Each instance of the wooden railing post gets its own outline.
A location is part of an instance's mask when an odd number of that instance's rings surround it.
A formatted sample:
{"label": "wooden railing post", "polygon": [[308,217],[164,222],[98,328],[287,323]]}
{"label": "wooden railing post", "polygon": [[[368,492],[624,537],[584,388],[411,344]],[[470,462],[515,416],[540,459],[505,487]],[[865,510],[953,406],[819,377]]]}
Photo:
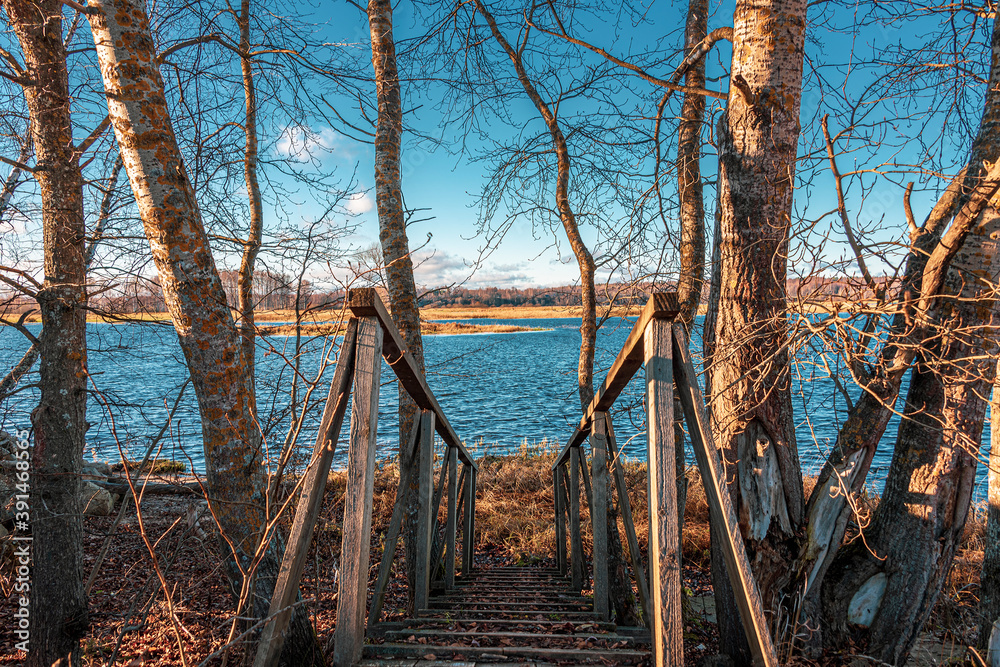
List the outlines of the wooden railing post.
{"label": "wooden railing post", "polygon": [[432,507],[434,494],[433,475],[434,414],[431,410],[422,410],[418,448],[418,515],[416,539],[416,576],[414,596],[415,609],[419,611],[428,608],[431,567],[432,529],[436,522],[436,507]]}
{"label": "wooden railing post", "polygon": [[563,577],[567,573],[566,550],[566,537],[565,508],[563,507],[561,486],[562,466],[557,466],[553,471],[555,522],[556,552],[556,561],[559,572]]}
{"label": "wooden railing post", "polygon": [[594,609],[602,620],[609,619],[609,590],[607,492],[608,488],[607,447],[605,413],[599,412],[594,415],[591,438],[593,484],[592,489],[592,503],[590,509],[593,538],[593,581]]}
{"label": "wooden railing post", "polygon": [[254,663],[255,667],[270,667],[277,663],[284,641],[283,634],[291,618],[291,607],[298,593],[298,586],[321,505],[329,470],[340,434],[349,399],[354,369],[358,322],[351,319],[344,337],[310,464],[306,470],[303,488],[274,590],[268,615],[271,619],[262,632]]}
{"label": "wooden railing post", "polygon": [[356,346],[355,385],[352,404],[346,497],[344,513],[342,546],[341,553],[350,556],[342,559],[333,662],[336,667],[352,665],[360,659],[364,638],[365,610],[367,600],[376,439],[383,331],[376,317],[364,317],[359,320]]}
{"label": "wooden railing post", "polygon": [[462,576],[469,577],[472,572],[474,555],[473,551],[474,529],[475,472],[471,465],[466,464],[464,468],[466,472],[464,509],[463,546]]}
{"label": "wooden railing post", "polygon": [[453,589],[455,585],[457,527],[457,499],[458,487],[457,480],[458,474],[457,470],[458,456],[457,449],[448,446],[447,453],[448,483],[448,499],[447,518],[445,534],[446,551],[445,556],[445,585],[447,590]]}
{"label": "wooden railing post", "polygon": [[673,401],[672,326],[669,319],[650,319],[644,334],[644,357],[646,369],[647,440],[648,446],[649,572],[653,665],[683,666],[683,624],[681,602],[681,580],[677,512]]}
{"label": "wooden railing post", "polygon": [[779,664],[773,642],[769,633],[761,599],[747,556],[736,514],[725,479],[725,471],[712,432],[705,408],[705,404],[689,354],[686,338],[681,326],[675,326],[672,337],[673,345],[673,368],[679,396],[708,502],[712,527],[721,538],[719,542],[740,617],[755,663],[759,667],[775,667]]}
{"label": "wooden railing post", "polygon": [[606,413],[605,420],[607,426],[609,451],[612,461],[612,467],[618,498],[618,503],[625,528],[632,566],[637,583],[637,588],[645,622],[648,627],[650,620],[649,591],[645,573],[641,559],[636,532],[621,459],[622,455],[618,449],[611,419]]}
{"label": "wooden railing post", "polygon": [[570,478],[569,485],[571,553],[571,573],[572,587],[574,591],[580,591],[583,587],[583,582],[585,566],[582,547],[581,526],[580,489],[580,455],[579,448],[573,448],[570,453]]}

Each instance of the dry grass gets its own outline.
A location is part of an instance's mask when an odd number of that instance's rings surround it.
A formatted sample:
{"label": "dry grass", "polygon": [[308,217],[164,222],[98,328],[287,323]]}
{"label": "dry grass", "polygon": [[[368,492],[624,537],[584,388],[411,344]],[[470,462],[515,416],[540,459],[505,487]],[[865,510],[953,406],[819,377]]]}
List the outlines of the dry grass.
{"label": "dry grass", "polygon": [[[541,328],[510,325],[488,325],[468,324],[453,322],[435,322],[421,321],[421,334],[426,335],[454,335],[496,333],[514,333],[546,330]],[[343,324],[336,322],[331,323],[307,324],[301,325],[301,334],[305,336],[327,336],[342,333],[344,329]],[[295,335],[296,329],[294,325],[283,325],[279,326],[267,326],[259,327],[260,335],[287,336]]]}

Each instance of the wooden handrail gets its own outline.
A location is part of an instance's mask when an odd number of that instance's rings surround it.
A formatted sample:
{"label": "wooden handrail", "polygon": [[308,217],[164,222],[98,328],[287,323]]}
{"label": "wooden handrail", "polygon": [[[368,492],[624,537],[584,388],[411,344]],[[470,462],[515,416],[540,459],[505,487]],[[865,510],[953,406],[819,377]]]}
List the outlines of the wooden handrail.
{"label": "wooden handrail", "polygon": [[435,429],[445,442],[458,450],[460,460],[465,464],[477,467],[472,457],[453,429],[409,351],[376,290],[372,288],[349,289],[348,306],[354,316],[361,317],[374,316],[380,323],[384,333],[382,354],[384,359],[396,375],[403,387],[421,409],[434,411],[435,417]]}
{"label": "wooden handrail", "polygon": [[643,344],[645,329],[649,322],[656,319],[674,319],[680,310],[676,292],[659,292],[651,295],[600,388],[584,413],[579,424],[569,441],[561,451],[553,465],[553,469],[566,460],[570,449],[580,446],[589,436],[594,413],[608,411],[643,363]]}

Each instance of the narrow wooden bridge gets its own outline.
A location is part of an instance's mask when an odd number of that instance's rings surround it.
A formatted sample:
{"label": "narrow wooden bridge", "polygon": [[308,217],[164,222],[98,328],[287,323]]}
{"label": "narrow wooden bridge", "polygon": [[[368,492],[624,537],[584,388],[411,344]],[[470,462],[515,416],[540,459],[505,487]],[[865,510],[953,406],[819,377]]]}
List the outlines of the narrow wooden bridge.
{"label": "narrow wooden bridge", "polygon": [[[673,323],[678,311],[675,293],[656,293],[650,298],[602,385],[552,467],[556,542],[555,567],[477,568],[475,561],[475,518],[477,465],[454,431],[374,289],[351,290],[347,301],[351,313],[311,461],[307,469],[269,614],[256,655],[255,667],[272,667],[279,656],[349,400],[351,404],[347,486],[333,661],[336,666],[523,664],[646,664],[679,666],[684,664],[680,556],[675,484],[674,399],[679,399],[708,499],[712,525],[722,537],[723,555],[756,665],[768,667],[779,665],[746,555],[682,327]],[[378,400],[382,358],[418,407],[411,438],[400,459],[400,479],[415,483],[418,500],[414,617],[402,622],[381,622],[382,606],[403,518],[402,493],[394,508],[374,589],[369,592],[370,548]],[[646,383],[649,531],[648,566],[642,562],[609,410],[632,377],[644,366]],[[608,560],[608,497],[613,494],[623,520],[645,627],[623,627],[612,620]],[[581,529],[581,480],[591,519],[593,559],[588,564]],[[435,487],[433,471],[435,432],[444,444],[443,464]],[[446,501],[443,534],[437,520],[442,502]],[[591,595],[582,595],[592,577]],[[589,463],[583,444],[589,443]]]}

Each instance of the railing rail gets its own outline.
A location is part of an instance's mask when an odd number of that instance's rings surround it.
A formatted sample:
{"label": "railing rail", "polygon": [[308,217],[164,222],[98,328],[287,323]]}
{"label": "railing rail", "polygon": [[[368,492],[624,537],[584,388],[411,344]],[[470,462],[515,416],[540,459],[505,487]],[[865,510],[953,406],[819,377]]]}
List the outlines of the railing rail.
{"label": "railing rail", "polygon": [[[333,664],[350,666],[359,660],[365,635],[375,455],[381,361],[385,360],[418,408],[409,443],[400,456],[400,485],[409,484],[411,472],[416,476],[419,501],[416,556],[417,560],[416,609],[426,608],[432,571],[440,562],[441,554],[432,554],[438,510],[446,478],[448,482],[448,506],[445,533],[450,545],[439,545],[445,556],[446,587],[454,586],[458,514],[464,510],[462,574],[470,572],[474,561],[475,505],[477,465],[453,429],[374,289],[350,290],[347,303],[351,313],[313,453],[302,482],[302,490],[254,663],[255,667],[272,667],[278,660],[325,489],[329,469],[342,427],[348,400],[352,401],[348,459],[348,478],[343,529],[341,567]],[[368,620],[369,624],[378,620],[403,518],[405,489],[400,488],[392,515]],[[437,492],[433,486],[433,450],[435,430],[447,447]],[[464,495],[458,504],[457,462],[461,461]]]}
{"label": "railing rail", "polygon": [[[720,531],[724,559],[755,664],[769,667],[778,665],[758,591],[750,569],[718,453],[716,449],[682,326],[672,322],[679,311],[676,293],[653,293],[603,382],[553,466],[557,548],[556,559],[560,572],[570,572],[574,588],[581,587],[586,567],[580,532],[579,482],[584,481],[593,532],[593,586],[595,611],[606,619],[609,614],[609,597],[607,493],[616,493],[644,615],[653,633],[653,665],[683,666],[683,625],[681,602],[680,546],[677,517],[674,424],[674,391],[676,387],[706,491],[712,525]],[[648,582],[643,571],[630,504],[614,432],[608,412],[628,383],[644,365],[646,385],[649,535]],[[593,487],[591,491],[582,444],[589,439],[593,472]],[[614,481],[613,492],[609,488],[608,464]],[[565,544],[568,523],[570,544],[568,557]]]}

